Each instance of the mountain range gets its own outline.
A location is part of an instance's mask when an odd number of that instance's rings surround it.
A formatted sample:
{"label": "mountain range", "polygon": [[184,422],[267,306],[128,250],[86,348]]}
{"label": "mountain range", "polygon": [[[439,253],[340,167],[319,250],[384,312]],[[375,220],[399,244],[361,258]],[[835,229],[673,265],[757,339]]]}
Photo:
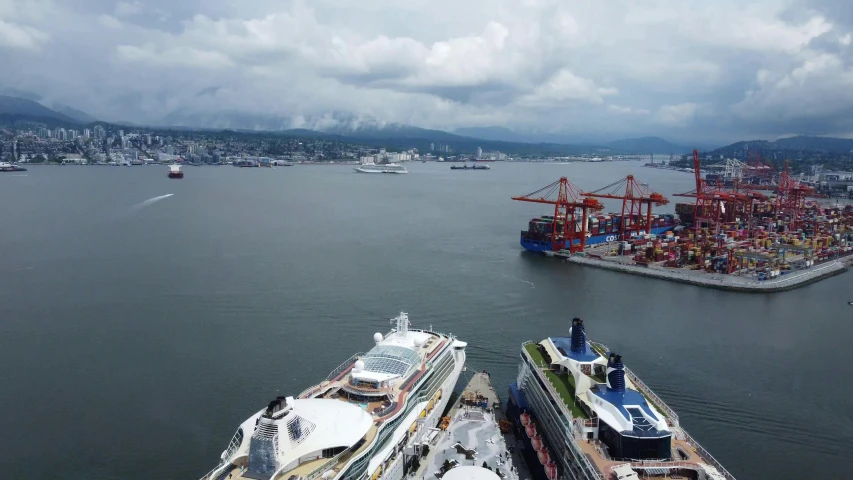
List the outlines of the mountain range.
{"label": "mountain range", "polygon": [[[179,111],[170,114],[148,128],[191,130],[231,130],[241,132],[263,132],[306,137],[326,137],[331,140],[348,141],[392,148],[416,148],[427,152],[431,146],[449,145],[454,152],[473,152],[479,147],[486,151],[495,150],[510,154],[545,154],[560,155],[583,154],[686,154],[693,149],[656,137],[646,137],[603,142],[588,142],[566,135],[546,133],[521,133],[499,126],[462,128],[450,132],[423,128],[397,123],[383,122],[374,118],[339,112],[310,116],[259,115],[225,111],[204,115]],[[80,126],[96,123],[97,119],[83,111],[25,92],[7,89],[0,91],[0,121],[31,120],[46,123],[50,126]],[[764,152],[785,151],[846,153],[853,151],[853,139],[806,136],[795,136],[770,142],[761,140],[739,142],[709,151],[710,155],[741,156],[747,150]],[[120,122],[115,125],[138,126],[128,122]]]}

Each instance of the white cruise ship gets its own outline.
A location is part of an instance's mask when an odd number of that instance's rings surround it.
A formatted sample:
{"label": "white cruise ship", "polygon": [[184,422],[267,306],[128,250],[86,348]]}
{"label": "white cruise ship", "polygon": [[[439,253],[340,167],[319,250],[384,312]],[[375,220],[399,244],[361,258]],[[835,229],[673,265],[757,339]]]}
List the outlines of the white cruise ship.
{"label": "white cruise ship", "polygon": [[361,173],[379,173],[402,174],[410,173],[401,165],[396,163],[378,164],[371,161],[363,163],[356,167],[355,166],[355,171]]}
{"label": "white cruise ship", "polygon": [[280,396],[242,423],[222,454],[220,463],[201,480],[247,479],[264,480],[401,480],[407,472],[417,450],[413,447],[425,441],[431,429],[437,425],[465,363],[467,344],[448,334],[411,328],[407,313],[402,312],[393,320],[397,326],[384,336],[380,332],[374,335],[375,346],[366,353],[356,354],[329,374],[326,379],[295,397]]}

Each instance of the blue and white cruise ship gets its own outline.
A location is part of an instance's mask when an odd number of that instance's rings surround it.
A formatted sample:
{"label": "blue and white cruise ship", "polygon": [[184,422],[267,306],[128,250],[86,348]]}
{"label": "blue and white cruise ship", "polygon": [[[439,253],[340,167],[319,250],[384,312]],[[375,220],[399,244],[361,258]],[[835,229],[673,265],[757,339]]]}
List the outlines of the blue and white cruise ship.
{"label": "blue and white cruise ship", "polygon": [[521,438],[527,460],[535,480],[584,480],[658,478],[683,478],[697,480],[735,480],[732,475],[680,426],[678,416],[634,374],[624,366],[621,356],[608,350],[605,346],[587,341],[583,321],[575,317],[568,337],[550,337],[538,343],[527,342],[523,344],[517,381],[510,386],[508,416],[515,419],[516,435]]}

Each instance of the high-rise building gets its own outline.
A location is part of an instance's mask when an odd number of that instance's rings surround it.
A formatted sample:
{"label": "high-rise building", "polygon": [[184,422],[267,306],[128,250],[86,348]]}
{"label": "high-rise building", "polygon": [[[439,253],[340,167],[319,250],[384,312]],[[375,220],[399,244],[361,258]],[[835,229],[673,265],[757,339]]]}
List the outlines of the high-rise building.
{"label": "high-rise building", "polygon": [[124,131],[120,129],[118,133],[119,138],[120,137],[124,137]]}
{"label": "high-rise building", "polygon": [[481,147],[477,147],[477,151],[476,158],[478,159],[482,158],[483,154],[483,151]]}
{"label": "high-rise building", "polygon": [[91,138],[91,130],[87,128],[83,130],[83,135],[84,139],[89,140],[87,139]]}

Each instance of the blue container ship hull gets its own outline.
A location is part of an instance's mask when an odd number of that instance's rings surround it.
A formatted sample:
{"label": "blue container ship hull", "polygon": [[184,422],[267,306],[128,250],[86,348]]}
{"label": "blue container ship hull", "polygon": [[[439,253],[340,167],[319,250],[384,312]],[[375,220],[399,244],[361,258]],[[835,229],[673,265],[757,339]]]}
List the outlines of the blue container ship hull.
{"label": "blue container ship hull", "polygon": [[[536,240],[525,236],[523,231],[520,242],[521,246],[527,250],[537,252],[552,251],[552,243],[549,241]],[[610,242],[614,242],[618,240],[618,235],[614,234],[603,234],[588,237],[586,240],[586,245],[593,245]],[[659,235],[664,233],[673,229],[676,225],[652,228],[651,234]],[[574,243],[579,244],[581,240],[575,239]]]}
{"label": "blue container ship hull", "polygon": [[[530,251],[539,252],[554,251],[553,240],[555,233],[557,238],[563,237],[567,230],[565,222],[549,214],[532,219],[529,223],[529,229],[521,232],[520,241],[521,246]],[[636,227],[639,223],[647,223],[645,219],[640,218],[636,215],[626,216],[612,213],[592,215],[588,218],[586,230],[587,234],[586,245],[593,245],[618,241],[623,222]],[[640,230],[641,235],[649,234],[659,235],[671,230],[680,225],[679,217],[675,214],[653,214],[649,220],[650,231]],[[578,221],[575,226],[577,238],[573,241],[575,245],[581,244],[580,235],[581,225]]]}

